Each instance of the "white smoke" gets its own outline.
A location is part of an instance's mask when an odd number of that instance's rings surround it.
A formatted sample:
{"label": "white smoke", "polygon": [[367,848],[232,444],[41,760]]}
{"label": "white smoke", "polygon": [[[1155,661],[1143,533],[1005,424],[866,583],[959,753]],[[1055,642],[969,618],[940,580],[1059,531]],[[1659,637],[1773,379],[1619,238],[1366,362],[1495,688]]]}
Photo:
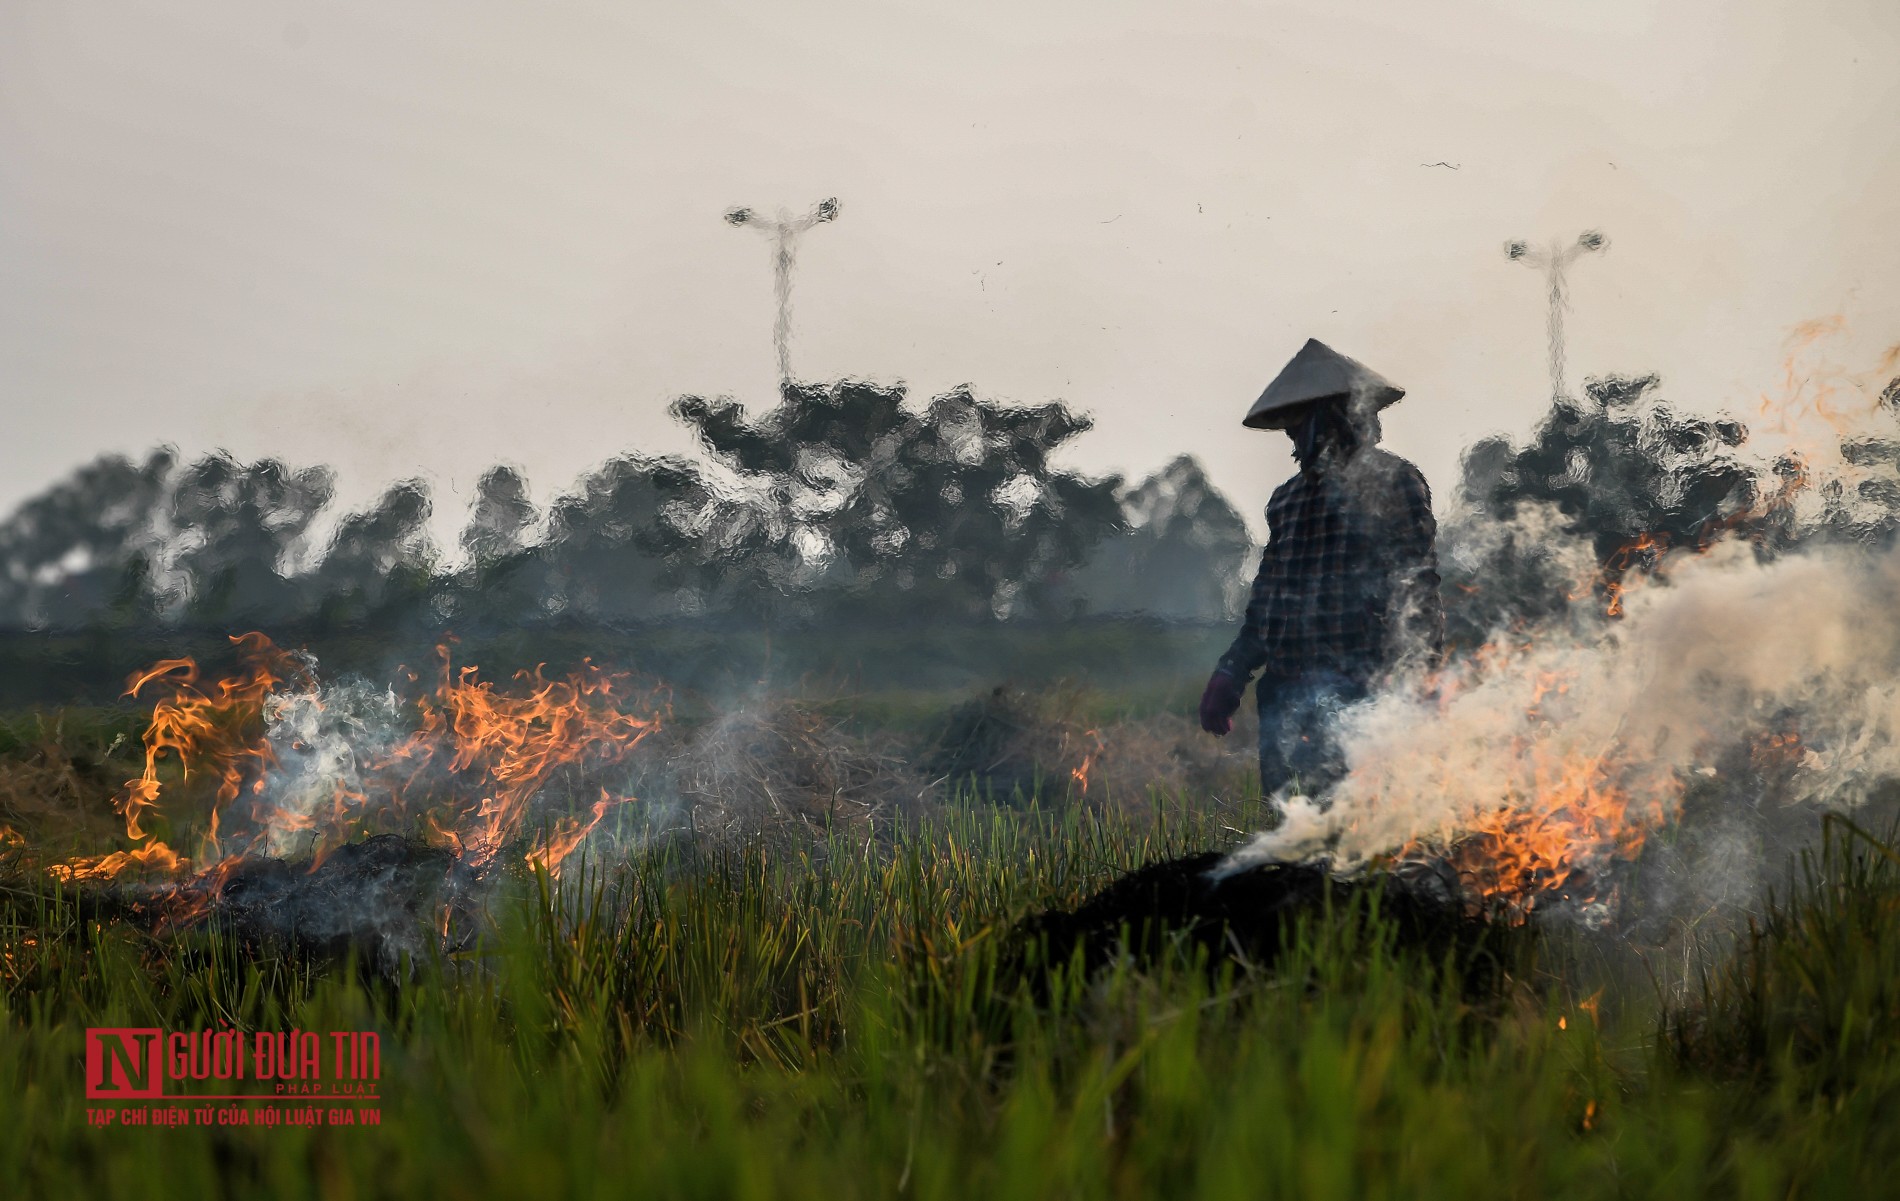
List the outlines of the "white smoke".
{"label": "white smoke", "polygon": [[392,688],[379,689],[359,680],[349,680],[316,688],[272,695],[265,710],[267,737],[275,759],[251,805],[252,815],[264,835],[263,852],[279,858],[308,852],[326,836],[336,839],[373,803],[389,804],[388,794],[378,795],[372,768],[385,762],[406,733],[403,709]]}
{"label": "white smoke", "polygon": [[[1510,522],[1469,514],[1451,522],[1448,561],[1502,601],[1485,615],[1505,627],[1484,650],[1429,680],[1413,672],[1341,715],[1338,730],[1349,774],[1323,798],[1283,797],[1281,825],[1256,836],[1222,866],[1228,872],[1263,862],[1325,858],[1347,871],[1408,847],[1448,848],[1471,834],[1533,827],[1579,796],[1619,820],[1581,829],[1565,860],[1588,871],[1637,848],[1627,835],[1662,828],[1679,818],[1685,800],[1719,809],[1694,854],[1696,874],[1740,876],[1742,826],[1787,827],[1787,816],[1860,809],[1900,777],[1900,559],[1893,534],[1900,526],[1900,381],[1887,382],[1900,361],[1898,345],[1869,372],[1850,373],[1832,363],[1828,343],[1842,323],[1824,320],[1801,327],[1789,338],[1786,376],[1762,403],[1751,471],[1761,487],[1756,516],[1778,512],[1780,544],[1806,548],[1771,559],[1737,536],[1702,553],[1677,549],[1647,575],[1630,574],[1619,621],[1606,616],[1588,537],[1566,531],[1556,510],[1523,504]],[[1563,578],[1576,579],[1568,612],[1519,612],[1512,628],[1514,598],[1548,595]],[[1697,882],[1703,898],[1753,893],[1756,880]]]}
{"label": "white smoke", "polygon": [[[1572,623],[1467,661],[1439,680],[1405,679],[1342,715],[1340,733],[1349,773],[1322,802],[1297,795],[1283,801],[1284,822],[1236,851],[1223,870],[1326,856],[1346,871],[1416,842],[1442,846],[1510,819],[1531,820],[1579,785],[1628,797],[1631,819],[1652,826],[1673,820],[1688,786],[1716,779],[1732,799],[1852,809],[1864,803],[1881,782],[1900,776],[1900,553],[1835,546],[1762,563],[1749,545],[1728,542],[1702,555],[1677,554],[1625,598],[1623,620]],[[1801,746],[1771,799],[1748,773],[1750,742],[1793,725]],[[1609,857],[1614,845],[1576,846],[1577,861]]]}
{"label": "white smoke", "polygon": [[[472,813],[485,812],[497,782],[457,778],[450,755],[418,748],[419,711],[415,700],[400,697],[394,688],[353,677],[318,683],[315,658],[302,655],[307,672],[300,686],[270,695],[263,710],[271,762],[226,814],[219,833],[227,851],[239,848],[281,859],[323,855],[367,832],[396,830],[416,834],[420,823],[457,834]],[[576,764],[549,777],[526,798],[525,834],[544,833],[586,818],[597,800],[640,797],[643,803],[612,805],[609,820],[597,821],[577,850],[624,859],[644,847],[663,807],[645,800],[651,769],[643,755],[630,762]]]}

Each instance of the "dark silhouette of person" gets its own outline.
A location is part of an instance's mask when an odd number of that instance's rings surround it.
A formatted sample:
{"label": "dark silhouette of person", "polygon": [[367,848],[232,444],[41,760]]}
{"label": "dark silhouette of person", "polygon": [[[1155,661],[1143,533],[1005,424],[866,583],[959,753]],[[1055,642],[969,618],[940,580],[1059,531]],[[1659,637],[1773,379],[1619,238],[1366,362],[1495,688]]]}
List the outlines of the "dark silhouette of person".
{"label": "dark silhouette of person", "polygon": [[1379,448],[1379,411],[1405,393],[1356,361],[1310,339],[1261,395],[1243,421],[1250,428],[1283,430],[1291,437],[1300,471],[1274,491],[1266,511],[1270,530],[1241,629],[1209,679],[1199,707],[1202,728],[1220,737],[1230,732],[1247,683],[1257,671],[1261,784],[1268,796],[1290,785],[1318,797],[1346,772],[1334,730],[1342,709],[1367,696],[1377,678],[1408,660],[1435,661],[1442,652],[1443,624],[1429,487],[1415,465]]}

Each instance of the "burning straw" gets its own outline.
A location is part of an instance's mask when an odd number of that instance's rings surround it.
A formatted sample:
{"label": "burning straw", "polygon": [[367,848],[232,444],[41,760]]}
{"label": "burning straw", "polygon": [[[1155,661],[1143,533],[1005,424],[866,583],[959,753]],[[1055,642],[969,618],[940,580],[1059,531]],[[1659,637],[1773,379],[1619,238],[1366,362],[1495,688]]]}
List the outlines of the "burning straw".
{"label": "burning straw", "polygon": [[[1863,807],[1900,773],[1900,554],[1893,537],[1900,456],[1890,409],[1898,396],[1836,371],[1794,366],[1815,340],[1805,329],[1791,347],[1786,396],[1766,409],[1779,457],[1759,470],[1747,504],[1709,524],[1691,546],[1642,535],[1611,556],[1597,582],[1573,590],[1571,611],[1533,628],[1515,628],[1441,673],[1401,677],[1342,715],[1340,733],[1349,773],[1326,797],[1283,797],[1283,821],[1228,858],[1225,873],[1264,863],[1326,858],[1340,871],[1430,861],[1451,865],[1473,907],[1518,918],[1542,906],[1566,908],[1597,924],[1609,918],[1620,869],[1681,815],[1686,797],[1715,795],[1730,813],[1774,809],[1812,814]],[[1518,517],[1551,535],[1549,511],[1526,505]]]}
{"label": "burning straw", "polygon": [[[448,931],[453,903],[506,856],[553,877],[605,819],[637,798],[620,788],[632,753],[661,726],[660,698],[592,665],[553,679],[538,668],[499,688],[441,648],[433,685],[407,700],[357,684],[320,686],[313,661],[253,632],[233,639],[239,670],[208,684],[191,659],[164,660],[130,679],[128,696],[154,696],[141,775],[127,782],[116,800],[131,849],[55,863],[46,870],[65,882],[113,882],[132,909],[170,927],[192,923],[215,909],[263,931],[278,914],[305,944],[319,911],[339,929],[382,927],[385,917],[350,919],[353,909],[400,915],[424,903],[426,923]],[[208,779],[215,791],[198,850],[188,857],[154,834],[151,825],[179,787]],[[343,936],[333,932],[314,941],[327,946]]]}
{"label": "burning straw", "polygon": [[1322,804],[1308,797],[1288,798],[1283,826],[1258,836],[1232,859],[1232,865],[1327,855],[1344,870],[1436,850],[1459,866],[1478,901],[1520,909],[1545,896],[1590,903],[1609,865],[1635,857],[1650,834],[1674,818],[1690,783],[1733,775],[1765,735],[1800,741],[1779,751],[1797,766],[1782,785],[1781,802],[1854,808],[1900,768],[1900,615],[1891,602],[1900,586],[1900,553],[1818,552],[1761,563],[1746,546],[1729,545],[1672,564],[1664,579],[1626,597],[1624,620],[1591,632],[1555,632],[1460,665],[1438,681],[1403,680],[1342,718],[1349,773]]}

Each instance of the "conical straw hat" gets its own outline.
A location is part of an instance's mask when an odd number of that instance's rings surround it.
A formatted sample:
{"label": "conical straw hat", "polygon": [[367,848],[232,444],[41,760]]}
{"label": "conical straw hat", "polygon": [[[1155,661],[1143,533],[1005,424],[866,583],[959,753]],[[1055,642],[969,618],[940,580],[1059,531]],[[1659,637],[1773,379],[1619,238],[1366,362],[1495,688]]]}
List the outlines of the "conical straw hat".
{"label": "conical straw hat", "polygon": [[1242,422],[1250,428],[1281,429],[1288,410],[1313,401],[1331,398],[1362,399],[1380,409],[1400,400],[1405,391],[1355,360],[1338,353],[1316,339],[1309,339],[1262,393]]}

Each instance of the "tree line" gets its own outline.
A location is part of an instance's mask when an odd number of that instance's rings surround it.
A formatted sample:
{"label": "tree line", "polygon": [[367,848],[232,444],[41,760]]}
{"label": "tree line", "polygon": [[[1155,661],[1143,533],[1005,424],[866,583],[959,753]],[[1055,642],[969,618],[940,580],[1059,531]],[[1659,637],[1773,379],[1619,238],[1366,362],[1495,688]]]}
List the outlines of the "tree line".
{"label": "tree line", "polygon": [[[518,469],[499,465],[482,476],[453,556],[431,540],[431,490],[419,479],[394,483],[369,507],[329,519],[335,480],[330,470],[211,454],[183,464],[171,450],[96,459],[0,522],[0,630],[297,624],[360,629],[391,621],[464,630],[569,622],[633,623],[729,617],[772,622],[1002,622],[1135,614],[1203,623],[1237,618],[1258,546],[1244,521],[1190,456],[1139,482],[1085,476],[1057,464],[1058,453],[1092,423],[1063,404],[1005,407],[960,388],[913,406],[902,386],[850,380],[786,386],[779,404],[759,414],[728,398],[681,397],[671,407],[706,452],[701,459],[628,453],[606,460],[541,509]],[[1741,421],[1677,410],[1651,374],[1589,379],[1582,397],[1557,399],[1522,442],[1495,436],[1470,446],[1439,537],[1444,594],[1453,643],[1473,645],[1503,629],[1556,618],[1592,587],[1603,593],[1668,551],[1742,537],[1767,556],[1820,541],[1888,545],[1900,531],[1900,427],[1845,434],[1825,474],[1796,455],[1756,455]],[[1877,398],[1884,413],[1900,413],[1900,379]]]}
{"label": "tree line", "polygon": [[582,620],[632,622],[732,615],[786,622],[844,620],[1010,621],[1138,612],[1185,621],[1231,618],[1241,597],[1252,535],[1195,461],[1182,456],[1142,483],[1083,476],[1056,463],[1057,453],[1092,424],[1063,404],[1005,407],[961,388],[912,406],[902,386],[844,380],[787,386],[780,404],[757,415],[729,398],[681,397],[671,408],[704,448],[704,460],[626,453],[602,463],[542,510],[519,469],[497,465],[481,477],[454,555],[430,537],[434,498],[424,480],[398,481],[366,508],[336,516],[334,473],[268,459],[245,463],[218,452],[184,463],[168,448],[137,460],[104,455],[21,506],[0,527],[0,626],[26,630],[307,622],[342,627],[417,620],[444,627]]}

